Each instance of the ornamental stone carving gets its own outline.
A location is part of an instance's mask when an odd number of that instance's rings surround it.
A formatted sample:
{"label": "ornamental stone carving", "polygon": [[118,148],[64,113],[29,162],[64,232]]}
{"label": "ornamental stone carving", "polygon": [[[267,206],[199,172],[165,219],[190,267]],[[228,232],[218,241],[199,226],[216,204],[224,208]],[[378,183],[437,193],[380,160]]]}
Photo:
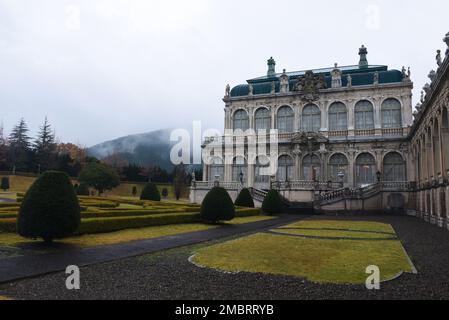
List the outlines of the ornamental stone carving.
{"label": "ornamental stone carving", "polygon": [[294,88],[294,91],[299,92],[303,101],[308,102],[317,101],[319,98],[319,91],[327,88],[326,82],[324,76],[325,75],[316,75],[311,71],[307,71],[304,76],[299,77],[297,83]]}
{"label": "ornamental stone carving", "polygon": [[322,145],[328,143],[328,139],[319,133],[308,133],[303,132],[295,134],[292,138],[291,141],[292,147],[293,145],[296,152],[315,152],[320,150]]}

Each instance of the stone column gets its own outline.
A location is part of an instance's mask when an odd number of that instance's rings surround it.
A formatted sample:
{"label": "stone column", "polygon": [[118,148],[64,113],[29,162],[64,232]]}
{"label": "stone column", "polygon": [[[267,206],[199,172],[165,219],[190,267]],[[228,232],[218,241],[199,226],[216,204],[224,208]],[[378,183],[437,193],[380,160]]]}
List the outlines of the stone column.
{"label": "stone column", "polygon": [[447,229],[449,230],[449,186],[448,184],[445,188],[446,202],[446,217],[445,221]]}
{"label": "stone column", "polygon": [[353,100],[349,100],[347,101],[348,115],[348,136],[352,136],[351,137],[355,135],[354,131],[355,129],[355,103],[357,103]]}
{"label": "stone column", "polygon": [[382,129],[381,109],[381,99],[377,97],[375,98],[374,99],[374,117],[375,125],[376,135],[382,135],[381,129]]}
{"label": "stone column", "polygon": [[297,106],[292,106],[294,113],[294,125],[293,123],[294,132],[298,132],[299,130],[299,107]]}

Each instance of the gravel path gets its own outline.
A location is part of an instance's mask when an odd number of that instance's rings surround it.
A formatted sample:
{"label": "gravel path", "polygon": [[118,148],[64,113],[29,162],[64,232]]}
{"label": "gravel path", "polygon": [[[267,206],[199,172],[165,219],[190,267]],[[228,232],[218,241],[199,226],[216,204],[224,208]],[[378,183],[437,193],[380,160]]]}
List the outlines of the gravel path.
{"label": "gravel path", "polygon": [[65,289],[65,275],[60,273],[0,286],[0,294],[19,299],[190,299],[449,299],[449,232],[412,217],[340,217],[336,219],[348,219],[378,221],[392,224],[418,271],[418,275],[406,274],[396,280],[383,284],[380,291],[367,291],[364,286],[318,285],[297,278],[244,273],[238,274],[226,274],[206,269],[202,269],[190,264],[187,260],[195,248],[187,247],[140,257],[87,267],[81,270],[81,291],[71,292]]}

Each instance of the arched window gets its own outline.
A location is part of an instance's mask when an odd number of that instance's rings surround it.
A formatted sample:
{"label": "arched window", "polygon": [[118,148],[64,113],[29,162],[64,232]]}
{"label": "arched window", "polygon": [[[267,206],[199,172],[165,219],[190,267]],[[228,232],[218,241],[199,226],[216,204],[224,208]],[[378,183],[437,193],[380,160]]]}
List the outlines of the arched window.
{"label": "arched window", "polygon": [[244,131],[248,130],[249,128],[249,117],[247,112],[243,110],[239,110],[235,112],[233,119],[233,124],[234,130],[236,130],[240,129]]}
{"label": "arched window", "polygon": [[215,181],[218,176],[218,181],[223,181],[224,179],[224,167],[222,159],[218,157],[214,157],[216,158],[213,158],[210,166],[209,177],[209,181]]}
{"label": "arched window", "polygon": [[362,153],[364,154],[359,155],[356,161],[356,181],[358,186],[364,186],[376,183],[376,163],[375,158],[371,154],[367,153]]}
{"label": "arched window", "polygon": [[347,110],[346,106],[342,103],[341,102],[337,102],[332,104],[329,109],[329,130],[332,131],[343,131],[348,129],[348,123]]}
{"label": "arched window", "polygon": [[236,182],[240,182],[240,175],[243,174],[243,181],[247,181],[247,164],[245,158],[241,157],[236,157],[233,162],[232,171],[232,181]]}
{"label": "arched window", "polygon": [[277,114],[277,128],[279,131],[279,133],[288,133],[293,132],[294,114],[293,110],[289,107],[288,106],[284,106],[279,109],[279,110]]}
{"label": "arched window", "polygon": [[261,108],[256,111],[255,116],[255,130],[265,130],[269,131],[271,128],[271,113],[268,109],[264,108]]}
{"label": "arched window", "polygon": [[302,130],[306,132],[319,132],[321,127],[321,113],[319,108],[315,105],[308,105],[304,107],[302,115]]}
{"label": "arched window", "polygon": [[294,171],[295,167],[293,159],[289,156],[281,156],[278,161],[277,181],[285,182],[288,181],[293,181],[294,179]]}
{"label": "arched window", "polygon": [[270,181],[270,174],[266,172],[268,171],[270,167],[270,159],[266,156],[258,156],[257,159],[255,169],[255,182],[258,183],[269,183]]}
{"label": "arched window", "polygon": [[401,128],[402,126],[402,120],[401,105],[400,103],[397,99],[392,98],[385,100],[382,104],[382,127],[385,128]]}
{"label": "arched window", "polygon": [[344,183],[348,182],[348,160],[345,155],[341,154],[335,154],[330,158],[329,162],[329,166],[330,178],[332,182],[341,182],[343,181]]}
{"label": "arched window", "polygon": [[383,177],[384,181],[391,182],[402,182],[406,180],[405,162],[403,158],[399,153],[395,152],[391,152],[386,155],[384,159],[383,166]]}
{"label": "arched window", "polygon": [[311,181],[320,181],[321,175],[321,162],[319,157],[315,155],[307,155],[303,160],[303,176],[304,180]]}
{"label": "arched window", "polygon": [[370,130],[374,129],[374,111],[372,103],[366,100],[362,100],[364,101],[359,101],[355,106],[355,129],[358,130]]}

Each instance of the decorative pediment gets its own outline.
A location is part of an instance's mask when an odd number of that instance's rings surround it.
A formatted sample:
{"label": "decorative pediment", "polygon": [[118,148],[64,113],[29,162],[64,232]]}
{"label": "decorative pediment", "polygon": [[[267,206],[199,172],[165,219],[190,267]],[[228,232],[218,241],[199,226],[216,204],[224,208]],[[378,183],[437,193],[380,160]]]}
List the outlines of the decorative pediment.
{"label": "decorative pediment", "polygon": [[304,152],[314,152],[319,151],[322,143],[328,143],[328,139],[321,134],[312,132],[308,133],[304,132],[301,132],[296,134],[292,137],[291,142],[295,149]]}
{"label": "decorative pediment", "polygon": [[311,71],[307,71],[304,76],[299,77],[297,82],[294,88],[294,91],[299,92],[303,101],[310,102],[315,101],[319,99],[319,91],[322,89],[326,89],[327,85],[325,79],[323,75],[316,75]]}

